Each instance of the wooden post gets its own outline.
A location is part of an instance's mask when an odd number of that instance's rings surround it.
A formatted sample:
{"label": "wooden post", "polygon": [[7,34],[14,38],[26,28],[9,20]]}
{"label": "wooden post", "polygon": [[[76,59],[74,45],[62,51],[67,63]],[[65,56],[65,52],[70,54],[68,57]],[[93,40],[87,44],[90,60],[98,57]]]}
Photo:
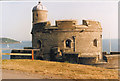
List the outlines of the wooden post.
{"label": "wooden post", "polygon": [[34,60],[34,51],[32,49],[32,60]]}

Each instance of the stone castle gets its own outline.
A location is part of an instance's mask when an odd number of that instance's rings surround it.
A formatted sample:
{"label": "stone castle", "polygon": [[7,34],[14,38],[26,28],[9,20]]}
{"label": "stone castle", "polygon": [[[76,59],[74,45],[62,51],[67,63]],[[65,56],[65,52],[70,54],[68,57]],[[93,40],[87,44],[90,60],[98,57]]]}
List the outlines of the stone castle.
{"label": "stone castle", "polygon": [[81,63],[83,60],[86,61],[88,60],[84,59],[85,58],[89,58],[88,61],[90,61],[90,58],[96,58],[97,60],[97,61],[102,59],[102,28],[99,22],[97,21],[88,20],[84,20],[82,21],[82,25],[78,25],[77,21],[75,20],[57,20],[56,19],[54,27],[53,25],[52,27],[50,21],[47,20],[47,16],[48,12],[46,7],[41,4],[41,2],[40,2],[33,8],[32,13],[33,11],[33,27],[31,32],[32,36],[32,48],[36,49],[40,49],[40,52],[35,55],[35,58],[39,59],[50,60],[56,60],[61,59],[65,61],[67,60],[73,62],[77,62]]}

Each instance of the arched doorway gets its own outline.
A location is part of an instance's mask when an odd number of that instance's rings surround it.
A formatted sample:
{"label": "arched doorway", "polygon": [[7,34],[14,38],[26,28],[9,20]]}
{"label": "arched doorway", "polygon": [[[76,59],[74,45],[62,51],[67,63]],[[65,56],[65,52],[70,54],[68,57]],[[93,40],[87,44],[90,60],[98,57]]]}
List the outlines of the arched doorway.
{"label": "arched doorway", "polygon": [[38,40],[37,43],[37,47],[39,50],[42,46],[42,44],[40,40]]}

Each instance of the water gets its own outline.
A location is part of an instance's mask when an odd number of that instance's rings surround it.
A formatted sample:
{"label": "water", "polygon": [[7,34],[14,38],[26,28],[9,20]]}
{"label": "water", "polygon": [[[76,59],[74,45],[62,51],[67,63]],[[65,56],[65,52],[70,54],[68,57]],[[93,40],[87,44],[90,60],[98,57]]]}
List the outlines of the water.
{"label": "water", "polygon": [[[30,41],[22,41],[21,43],[13,44],[0,44],[0,48],[4,48],[17,49],[23,49],[25,47],[31,47],[32,46],[32,42]],[[116,51],[120,51],[120,50],[118,50],[118,44],[120,46],[118,43],[118,40],[116,39],[111,39],[111,51]],[[108,52],[109,53],[110,52],[109,47],[109,39],[103,39],[102,43],[103,49],[101,50]],[[10,59],[10,56],[8,55],[2,55],[2,59]],[[2,50],[2,53],[9,53],[12,51],[10,50]]]}
{"label": "water", "polygon": [[[110,51],[110,49],[109,46],[110,48],[109,44],[110,40],[108,39],[103,39],[102,42],[102,51],[105,51],[109,53]],[[120,46],[118,43],[118,39],[111,39],[111,51],[116,51],[120,51],[120,50],[118,50],[118,46],[119,48]]]}
{"label": "water", "polygon": [[[30,41],[22,41],[21,43],[11,44],[0,44],[0,48],[6,49],[10,48],[11,49],[23,49],[25,47],[32,47],[32,42]],[[10,59],[10,55],[2,55],[2,59]],[[12,51],[10,50],[2,50],[2,53],[10,53]]]}

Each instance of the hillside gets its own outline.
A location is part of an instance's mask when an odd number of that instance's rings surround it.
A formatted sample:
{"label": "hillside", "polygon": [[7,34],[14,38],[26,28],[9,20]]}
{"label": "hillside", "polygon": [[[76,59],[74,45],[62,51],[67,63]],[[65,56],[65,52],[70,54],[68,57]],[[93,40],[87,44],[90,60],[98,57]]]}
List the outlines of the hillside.
{"label": "hillside", "polygon": [[13,39],[7,38],[0,38],[0,44],[4,44],[15,43],[21,43],[18,41]]}
{"label": "hillside", "polygon": [[2,60],[2,69],[6,69],[11,70],[20,71],[27,72],[31,74],[32,73],[38,74],[39,75],[44,77],[41,79],[118,79],[118,74],[117,70],[112,69],[108,69],[97,67],[85,65],[77,64],[64,63],[56,62],[47,61],[37,60],[31,61],[33,60],[17,59],[15,60]]}

